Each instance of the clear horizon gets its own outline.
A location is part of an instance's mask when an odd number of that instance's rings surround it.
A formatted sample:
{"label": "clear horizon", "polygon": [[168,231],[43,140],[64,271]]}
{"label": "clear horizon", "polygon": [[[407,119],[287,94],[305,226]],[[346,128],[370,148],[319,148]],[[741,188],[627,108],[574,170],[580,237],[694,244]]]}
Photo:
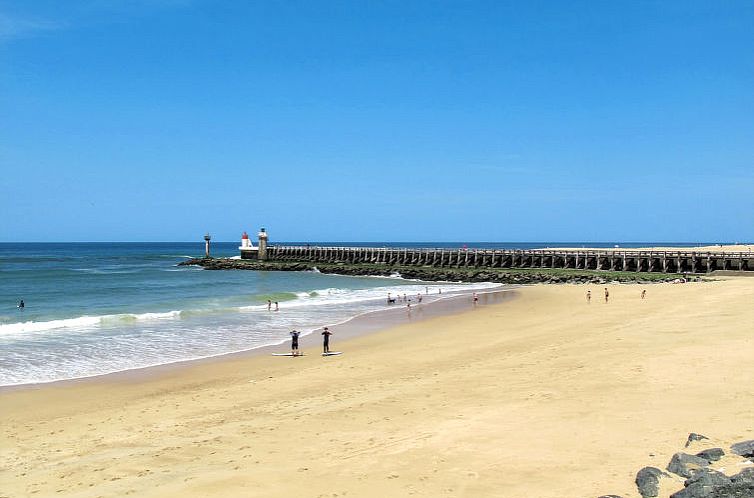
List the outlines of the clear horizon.
{"label": "clear horizon", "polygon": [[508,1],[436,2],[245,2],[219,4],[205,0],[161,0],[152,2],[0,1],[0,241],[194,241],[208,231],[226,242],[266,225],[276,240],[390,241],[725,240],[754,239],[754,9],[754,3],[741,0],[719,3],[699,1],[533,3]]}

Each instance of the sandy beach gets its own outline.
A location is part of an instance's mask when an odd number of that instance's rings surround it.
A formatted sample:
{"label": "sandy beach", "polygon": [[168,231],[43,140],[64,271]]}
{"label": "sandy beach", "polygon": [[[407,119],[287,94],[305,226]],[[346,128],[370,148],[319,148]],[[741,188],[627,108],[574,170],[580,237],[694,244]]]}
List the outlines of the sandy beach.
{"label": "sandy beach", "polygon": [[[648,464],[663,468],[692,431],[710,436],[709,446],[722,446],[754,436],[754,278],[740,277],[693,284],[609,285],[610,303],[604,303],[602,288],[592,286],[592,303],[585,302],[586,285],[538,285],[517,290],[517,298],[494,304],[485,303],[449,317],[437,317],[342,341],[334,330],[332,349],[346,352],[340,357],[320,358],[318,347],[308,346],[304,357],[240,356],[137,376],[109,377],[0,392],[0,496],[167,496],[362,497],[405,496],[586,497],[612,493],[627,498],[639,496],[633,481],[637,471]],[[663,483],[665,495],[682,487],[680,478]]]}

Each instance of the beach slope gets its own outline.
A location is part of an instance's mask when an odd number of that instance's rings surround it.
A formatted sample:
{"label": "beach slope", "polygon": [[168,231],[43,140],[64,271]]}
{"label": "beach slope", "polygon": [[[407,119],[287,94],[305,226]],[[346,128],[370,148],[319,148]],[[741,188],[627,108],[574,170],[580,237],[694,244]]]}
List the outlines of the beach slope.
{"label": "beach slope", "polygon": [[[471,306],[466,313],[421,321],[339,343],[335,334],[333,349],[346,351],[342,356],[322,358],[315,349],[302,358],[237,357],[158,372],[0,392],[0,496],[312,496],[405,496],[586,497],[612,493],[626,498],[638,496],[633,480],[638,470],[648,464],[663,468],[692,432],[703,433],[722,446],[754,436],[754,278],[733,278],[703,283],[650,285],[642,301],[640,285],[610,285],[610,302],[605,304],[601,287],[592,286],[592,303],[585,302],[586,285],[535,286],[518,290],[519,298],[500,304]],[[679,478],[666,489],[681,489]]]}

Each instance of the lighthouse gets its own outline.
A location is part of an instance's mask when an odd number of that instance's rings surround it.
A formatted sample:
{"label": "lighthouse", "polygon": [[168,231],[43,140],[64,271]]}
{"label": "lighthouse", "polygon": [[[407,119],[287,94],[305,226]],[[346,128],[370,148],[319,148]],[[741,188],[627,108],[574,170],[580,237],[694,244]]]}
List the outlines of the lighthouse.
{"label": "lighthouse", "polygon": [[241,238],[241,246],[238,248],[242,250],[245,249],[253,249],[253,246],[246,231],[244,231]]}
{"label": "lighthouse", "polygon": [[209,233],[206,233],[204,237],[205,243],[205,258],[209,258],[210,256],[210,243],[211,237]]}
{"label": "lighthouse", "polygon": [[261,228],[258,234],[259,246],[258,255],[258,259],[263,261],[267,259],[267,246],[268,236],[266,232],[265,228]]}

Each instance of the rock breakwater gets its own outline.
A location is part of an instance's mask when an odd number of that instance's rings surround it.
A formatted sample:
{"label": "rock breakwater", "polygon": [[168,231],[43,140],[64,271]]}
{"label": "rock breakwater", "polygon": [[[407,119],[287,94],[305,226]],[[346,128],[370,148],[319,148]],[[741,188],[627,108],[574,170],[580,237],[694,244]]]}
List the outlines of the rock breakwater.
{"label": "rock breakwater", "polygon": [[[255,261],[226,258],[196,258],[179,263],[180,266],[193,265],[202,267],[208,270],[300,271],[318,271],[332,274],[358,276],[399,276],[403,278],[430,281],[494,282],[508,284],[523,284],[544,283],[555,284],[566,283],[603,284],[613,282],[635,282],[642,283],[671,282],[679,279],[678,275],[640,273],[632,272],[620,272],[549,269],[520,269],[470,268],[448,268],[362,264],[320,263],[315,265],[304,262]],[[701,280],[698,276],[693,280]]]}

